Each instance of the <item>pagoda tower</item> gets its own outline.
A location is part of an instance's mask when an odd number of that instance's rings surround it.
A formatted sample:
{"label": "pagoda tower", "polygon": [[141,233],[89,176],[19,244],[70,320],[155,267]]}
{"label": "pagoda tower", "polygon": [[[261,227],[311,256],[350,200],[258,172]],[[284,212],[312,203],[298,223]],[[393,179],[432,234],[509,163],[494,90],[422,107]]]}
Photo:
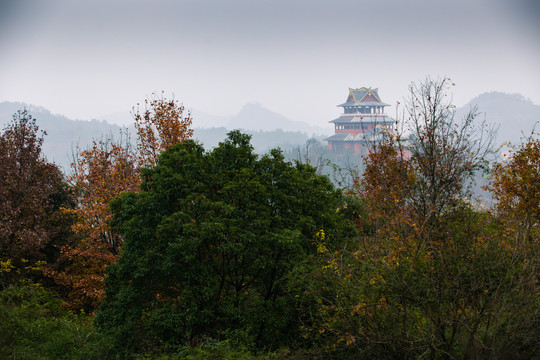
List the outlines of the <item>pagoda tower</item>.
{"label": "pagoda tower", "polygon": [[362,87],[358,89],[353,89],[349,88],[349,94],[345,103],[338,105],[344,109],[343,114],[338,118],[329,122],[335,124],[335,134],[327,138],[329,149],[339,153],[350,151],[359,154],[366,154],[373,143],[378,141],[384,131],[393,131],[396,121],[385,114],[384,109],[388,104],[382,102],[378,94],[378,88],[374,89]]}

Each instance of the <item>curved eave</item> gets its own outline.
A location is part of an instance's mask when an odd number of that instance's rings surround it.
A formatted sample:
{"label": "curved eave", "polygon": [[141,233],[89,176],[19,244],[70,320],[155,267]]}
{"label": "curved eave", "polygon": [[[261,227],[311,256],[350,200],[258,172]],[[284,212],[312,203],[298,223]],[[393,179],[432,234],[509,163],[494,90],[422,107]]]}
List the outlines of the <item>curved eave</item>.
{"label": "curved eave", "polygon": [[326,141],[346,141],[347,137],[351,135],[346,133],[345,133],[341,133],[339,134],[335,134],[323,140]]}
{"label": "curved eave", "polygon": [[395,120],[387,116],[383,117],[379,117],[366,115],[367,116],[343,116],[333,120],[329,121],[329,123],[339,124],[362,123],[388,124],[392,124],[396,122]]}
{"label": "curved eave", "polygon": [[[325,139],[324,140],[324,141],[331,142],[357,142],[370,143],[376,141],[375,137],[370,135],[362,134],[355,135],[347,134],[337,134],[332,136]],[[339,135],[345,135],[343,136],[337,136]]]}
{"label": "curved eave", "polygon": [[347,102],[336,106],[339,107],[351,107],[370,106],[389,106],[391,105],[382,102],[370,101],[367,101],[363,102]]}

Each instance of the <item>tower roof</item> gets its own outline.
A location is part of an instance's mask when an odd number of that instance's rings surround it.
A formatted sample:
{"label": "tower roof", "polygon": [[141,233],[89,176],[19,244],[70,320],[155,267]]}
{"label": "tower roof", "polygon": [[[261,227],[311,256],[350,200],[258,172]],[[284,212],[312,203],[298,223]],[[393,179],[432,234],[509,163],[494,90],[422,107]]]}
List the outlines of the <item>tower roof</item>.
{"label": "tower roof", "polygon": [[387,106],[388,104],[382,102],[379,96],[378,92],[378,88],[373,89],[371,88],[362,87],[357,89],[349,88],[349,95],[346,102],[337,106],[343,107],[346,106]]}
{"label": "tower roof", "polygon": [[360,124],[361,123],[371,123],[384,125],[387,124],[393,124],[397,121],[385,115],[379,115],[375,116],[370,114],[356,114],[352,116],[340,116],[339,118],[329,121],[331,123],[339,124],[356,123]]}
{"label": "tower roof", "polygon": [[338,133],[331,136],[323,140],[333,142],[363,142],[368,144],[372,144],[376,142],[380,142],[385,132],[382,128],[377,127],[369,130],[367,132],[355,134],[345,133]]}

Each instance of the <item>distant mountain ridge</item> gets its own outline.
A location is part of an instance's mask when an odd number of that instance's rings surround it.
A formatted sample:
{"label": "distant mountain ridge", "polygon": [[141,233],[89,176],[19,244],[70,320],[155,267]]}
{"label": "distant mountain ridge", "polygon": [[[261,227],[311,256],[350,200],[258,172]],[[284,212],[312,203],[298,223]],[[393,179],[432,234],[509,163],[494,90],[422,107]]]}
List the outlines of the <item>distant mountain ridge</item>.
{"label": "distant mountain ridge", "polygon": [[[308,124],[297,124],[276,113],[256,105],[250,107],[244,112],[240,112],[239,117],[225,118],[227,127],[220,126],[219,117],[208,115],[206,125],[214,124],[219,126],[200,127],[197,119],[198,113],[194,113],[194,139],[198,140],[207,148],[215,146],[226,137],[226,133],[233,129],[240,128],[252,135],[252,144],[257,152],[263,153],[274,147],[280,147],[287,149],[304,144],[314,133],[308,134],[308,129],[313,131],[317,128],[310,128]],[[68,172],[73,147],[77,145],[83,149],[91,145],[92,141],[104,137],[118,137],[123,127],[115,124],[111,124],[105,120],[72,120],[64,116],[53,114],[45,108],[18,102],[1,102],[0,107],[0,128],[2,128],[12,120],[13,116],[18,110],[27,109],[35,119],[39,128],[47,133],[43,146],[43,151],[47,158],[61,166],[64,170]],[[267,125],[264,130],[259,130],[254,124],[260,123],[261,118]],[[135,132],[132,125],[127,127],[133,140]],[[285,130],[280,129],[281,125]],[[119,112],[118,116],[123,116]]]}
{"label": "distant mountain ridge", "polygon": [[[238,128],[252,134],[254,148],[261,153],[278,146],[287,149],[303,144],[316,133],[320,140],[333,131],[331,126],[326,129],[318,128],[302,122],[293,121],[256,103],[251,103],[244,106],[237,115],[229,117],[211,115],[194,110],[193,115],[194,138],[202,142],[205,147],[212,147],[225,138],[225,134],[230,130]],[[73,120],[61,115],[56,115],[42,107],[16,102],[1,102],[0,107],[0,129],[10,122],[14,113],[25,108],[36,118],[38,126],[47,132],[43,147],[44,152],[49,160],[57,163],[67,170],[69,166],[72,147],[78,143],[82,149],[91,144],[92,140],[111,135],[118,136],[122,128],[105,120]],[[540,107],[520,94],[509,94],[498,92],[490,92],[479,95],[466,105],[456,110],[456,115],[460,118],[475,104],[488,122],[499,126],[498,136],[496,140],[496,145],[506,142],[517,144],[524,135],[527,137],[540,119]],[[131,127],[131,134],[135,133]],[[540,125],[536,125],[539,131]]]}
{"label": "distant mountain ridge", "polygon": [[329,135],[333,130],[330,126],[326,128],[317,127],[304,122],[291,120],[280,114],[270,110],[256,102],[252,102],[243,106],[239,113],[233,116],[221,116],[211,115],[197,110],[193,110],[193,123],[194,127],[208,128],[219,127],[223,127],[230,130],[235,129],[241,129],[251,131],[271,131],[280,130],[285,131],[304,132],[309,135],[316,134],[324,134]]}
{"label": "distant mountain ridge", "polygon": [[83,148],[90,144],[93,139],[98,139],[104,136],[117,135],[120,133],[121,127],[104,121],[90,120],[91,121],[79,120],[72,120],[64,116],[53,114],[45,108],[18,102],[2,102],[0,105],[0,128],[2,128],[10,122],[13,118],[13,114],[20,110],[27,109],[32,116],[36,119],[36,124],[47,133],[43,145],[43,151],[49,160],[58,164],[66,170],[69,166],[72,147],[78,144]]}
{"label": "distant mountain ridge", "polygon": [[231,128],[238,128],[248,130],[261,131],[267,131],[279,129],[285,131],[298,131],[305,132],[309,134],[328,134],[333,131],[330,126],[327,128],[320,128],[301,121],[293,121],[287,118],[282,115],[265,108],[258,103],[254,103],[253,102],[245,105],[236,116],[229,121],[226,127]]}
{"label": "distant mountain ridge", "polygon": [[498,146],[505,142],[509,142],[513,144],[518,144],[522,138],[530,135],[532,130],[536,126],[536,130],[540,130],[540,124],[535,125],[540,121],[540,106],[535,104],[529,99],[520,94],[511,94],[499,92],[488,92],[480,95],[473,99],[465,106],[457,110],[458,116],[462,116],[473,106],[477,106],[479,112],[486,118],[487,122],[498,126],[497,138],[495,142]]}
{"label": "distant mountain ridge", "polygon": [[[252,102],[243,106],[237,114],[229,116],[213,115],[197,109],[191,109],[191,113],[193,120],[193,127],[205,129],[218,128],[225,128],[229,130],[238,129],[242,129],[246,131],[273,131],[278,130],[300,132],[307,133],[308,135],[317,134],[321,134],[330,135],[333,130],[330,125],[324,128],[311,125],[305,122],[291,120],[280,114],[268,109],[256,102]],[[99,116],[98,119],[102,119],[110,123],[114,123],[120,125],[131,125],[133,119],[130,113],[128,111]]]}

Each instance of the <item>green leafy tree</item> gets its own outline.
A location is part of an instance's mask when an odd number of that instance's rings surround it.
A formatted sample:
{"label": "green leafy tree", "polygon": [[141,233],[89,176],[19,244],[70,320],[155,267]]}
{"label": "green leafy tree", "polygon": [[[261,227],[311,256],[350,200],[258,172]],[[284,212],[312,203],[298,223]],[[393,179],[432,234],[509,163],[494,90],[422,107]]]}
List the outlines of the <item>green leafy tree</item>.
{"label": "green leafy tree", "polygon": [[11,285],[0,291],[0,332],[2,336],[0,340],[0,358],[5,359],[29,360],[34,359],[67,359],[71,360],[80,359],[97,359],[112,358],[110,351],[111,343],[99,333],[92,323],[92,318],[83,315],[77,316],[65,309],[62,302],[56,294],[38,284],[27,283],[20,285]]}
{"label": "green leafy tree", "polygon": [[250,136],[234,131],[210,153],[190,139],[171,147],[160,157],[156,167],[144,169],[141,193],[125,193],[112,202],[113,224],[125,237],[125,244],[117,262],[110,267],[106,287],[106,298],[98,313],[98,322],[103,329],[110,329],[116,333],[120,342],[131,338],[130,346],[140,349],[161,342],[175,344],[207,337],[236,339],[244,344],[273,348],[293,340],[298,333],[295,299],[287,290],[292,271],[317,251],[313,239],[322,228],[331,239],[342,225],[336,210],[342,201],[341,193],[335,189],[326,177],[316,175],[316,169],[308,165],[287,163],[278,149],[258,158],[249,142]]}

